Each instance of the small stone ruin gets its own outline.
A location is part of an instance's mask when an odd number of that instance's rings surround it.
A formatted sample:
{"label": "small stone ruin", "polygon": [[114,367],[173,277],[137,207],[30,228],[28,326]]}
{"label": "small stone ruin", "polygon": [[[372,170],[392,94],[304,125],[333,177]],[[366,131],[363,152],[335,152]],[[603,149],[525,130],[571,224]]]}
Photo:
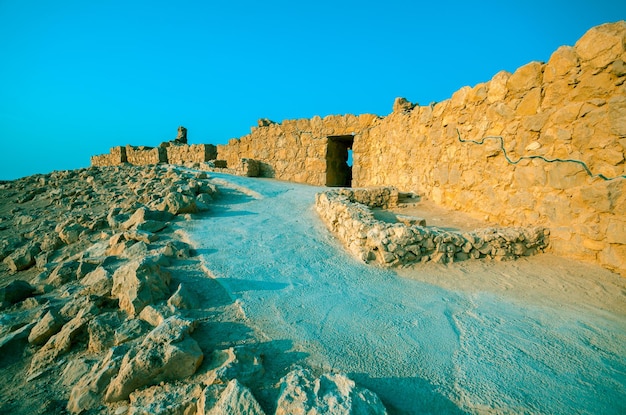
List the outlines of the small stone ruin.
{"label": "small stone ruin", "polygon": [[472,259],[492,259],[498,261],[509,260],[542,252],[547,248],[549,240],[549,230],[542,227],[515,227],[478,229],[470,232],[461,232],[426,226],[425,221],[420,218],[413,220],[407,217],[402,217],[399,223],[388,223],[377,219],[371,208],[390,208],[398,205],[398,190],[392,187],[380,187],[364,189],[335,189],[316,194],[316,208],[326,225],[346,246],[353,255],[366,262],[376,262],[385,266],[400,266],[423,262],[447,263]]}

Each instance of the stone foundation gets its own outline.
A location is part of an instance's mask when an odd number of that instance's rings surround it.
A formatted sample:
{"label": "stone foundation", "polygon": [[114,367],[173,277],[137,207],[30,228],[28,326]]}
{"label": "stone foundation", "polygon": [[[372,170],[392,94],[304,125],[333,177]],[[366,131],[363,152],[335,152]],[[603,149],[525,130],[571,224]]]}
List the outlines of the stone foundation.
{"label": "stone foundation", "polygon": [[370,189],[342,189],[326,191],[316,195],[316,209],[327,226],[345,245],[352,254],[366,262],[376,262],[385,266],[399,266],[430,261],[444,263],[474,259],[491,259],[499,261],[515,259],[521,256],[529,256],[544,251],[548,245],[549,230],[541,227],[527,228],[490,228],[464,232],[447,231],[439,228],[399,223],[391,224],[376,219],[370,208],[379,207],[387,208],[395,206],[398,201],[398,192],[395,188],[383,187]]}

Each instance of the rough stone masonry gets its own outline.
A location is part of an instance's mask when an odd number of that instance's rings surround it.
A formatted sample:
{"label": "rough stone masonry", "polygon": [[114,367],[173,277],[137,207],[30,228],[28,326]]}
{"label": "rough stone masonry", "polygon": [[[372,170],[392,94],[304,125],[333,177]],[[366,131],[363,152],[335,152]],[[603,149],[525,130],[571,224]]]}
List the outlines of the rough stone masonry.
{"label": "rough stone masonry", "polygon": [[[597,263],[626,276],[626,71],[626,21],[595,26],[573,45],[559,47],[546,63],[532,62],[519,68],[513,73],[502,71],[486,82],[461,88],[449,100],[419,106],[401,98],[395,102],[392,114],[384,117],[368,114],[319,117],[277,123],[264,119],[247,135],[218,146],[216,158],[227,162],[228,166],[237,166],[242,159],[257,160],[261,176],[317,185],[366,187],[371,186],[392,186],[403,192],[416,193],[442,206],[465,212],[504,226],[541,226],[550,230],[550,249],[556,254]],[[121,148],[112,159],[97,155],[91,163],[119,163]],[[352,153],[352,167],[346,162]]]}

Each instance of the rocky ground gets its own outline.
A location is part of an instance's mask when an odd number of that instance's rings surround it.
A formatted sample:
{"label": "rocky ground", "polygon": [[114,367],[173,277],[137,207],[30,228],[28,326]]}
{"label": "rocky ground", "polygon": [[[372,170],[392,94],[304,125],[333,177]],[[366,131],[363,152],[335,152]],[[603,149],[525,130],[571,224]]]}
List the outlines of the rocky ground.
{"label": "rocky ground", "polygon": [[33,176],[0,184],[0,370],[0,413],[21,414],[65,413],[121,414],[314,413],[387,413],[377,396],[341,374],[325,373],[299,366],[296,358],[284,359],[274,344],[248,325],[240,305],[216,283],[180,230],[180,224],[194,215],[210,215],[212,201],[220,196],[219,188],[206,173],[167,166],[130,167],[124,166],[85,169]]}

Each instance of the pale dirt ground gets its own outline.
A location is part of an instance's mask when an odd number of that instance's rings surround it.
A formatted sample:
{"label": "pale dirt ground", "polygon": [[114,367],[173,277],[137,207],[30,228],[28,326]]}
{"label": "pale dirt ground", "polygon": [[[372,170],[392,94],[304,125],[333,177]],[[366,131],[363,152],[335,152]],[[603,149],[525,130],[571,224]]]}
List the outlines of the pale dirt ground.
{"label": "pale dirt ground", "polygon": [[[363,264],[348,255],[338,241],[328,232],[314,210],[314,194],[324,189],[265,179],[252,179],[214,174],[221,179],[222,196],[208,214],[184,224],[184,228],[202,256],[206,268],[228,296],[241,306],[247,325],[295,358],[266,354],[265,362],[304,363],[319,370],[341,371],[380,395],[392,414],[524,413],[583,414],[626,413],[626,280],[599,267],[546,254],[511,262],[469,261],[447,265],[429,264],[394,270]],[[433,210],[413,210],[435,225],[441,216],[428,217]],[[448,223],[456,229],[464,223]]]}

